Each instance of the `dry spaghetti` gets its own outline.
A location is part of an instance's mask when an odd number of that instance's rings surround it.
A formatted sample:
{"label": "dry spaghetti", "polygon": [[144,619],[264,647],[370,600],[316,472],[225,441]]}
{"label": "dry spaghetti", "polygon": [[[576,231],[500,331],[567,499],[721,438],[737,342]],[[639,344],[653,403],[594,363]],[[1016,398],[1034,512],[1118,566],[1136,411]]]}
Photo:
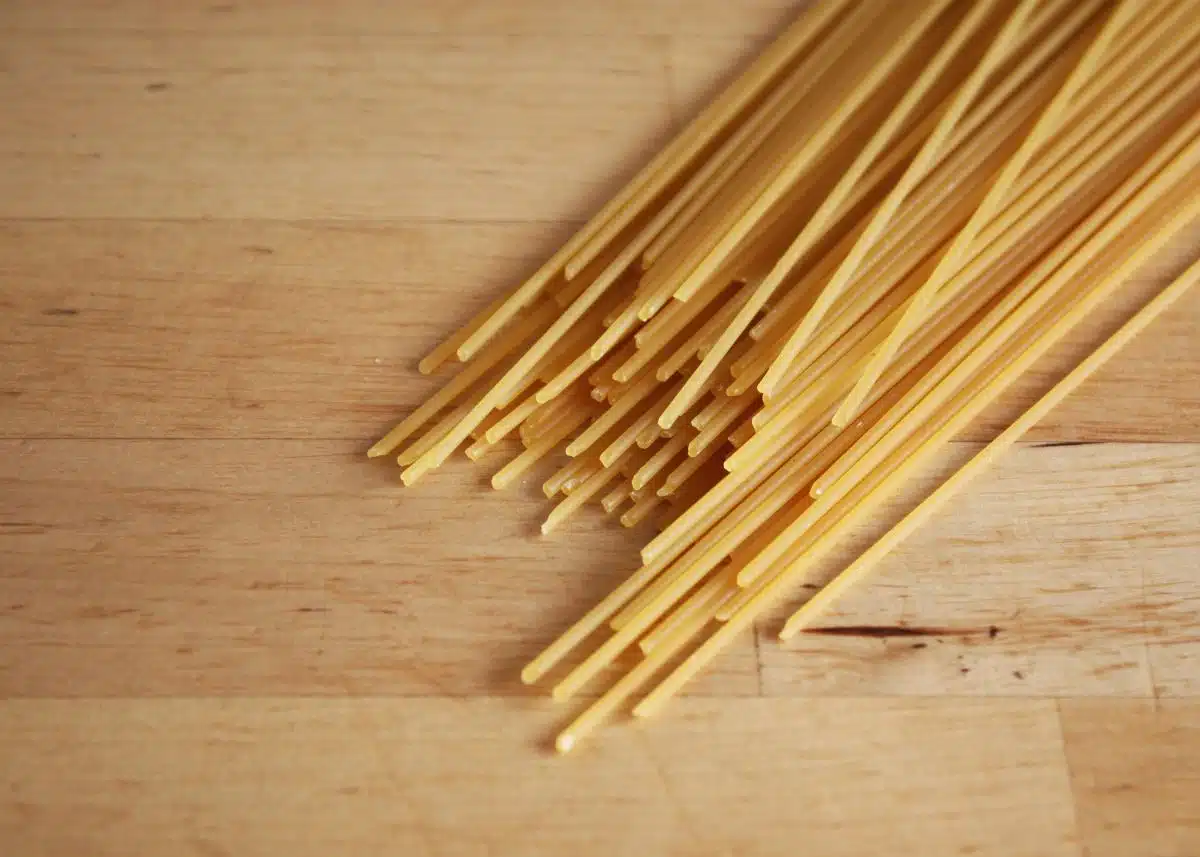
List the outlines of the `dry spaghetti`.
{"label": "dry spaghetti", "polygon": [[[535,684],[558,670],[552,695],[563,701],[594,682],[628,651],[634,663],[560,734],[557,747],[566,752],[658,678],[632,711],[651,715],[770,605],[795,593],[844,535],[874,515],[921,467],[1200,213],[1195,187],[1200,157],[1200,0],[898,0],[829,0],[815,4],[532,277],[495,302],[420,361],[423,374],[462,364],[445,386],[371,448],[370,456],[396,455],[405,485],[415,483],[461,447],[477,462],[519,443],[519,451],[494,471],[493,487],[507,488],[549,458],[567,455],[541,487],[554,504],[542,531],[554,531],[591,503],[629,527],[658,518],[660,530],[642,549],[642,565],[522,670],[522,681]],[[1200,277],[1195,265],[867,552],[800,607],[780,636],[800,631]],[[572,668],[558,666],[587,646]]]}

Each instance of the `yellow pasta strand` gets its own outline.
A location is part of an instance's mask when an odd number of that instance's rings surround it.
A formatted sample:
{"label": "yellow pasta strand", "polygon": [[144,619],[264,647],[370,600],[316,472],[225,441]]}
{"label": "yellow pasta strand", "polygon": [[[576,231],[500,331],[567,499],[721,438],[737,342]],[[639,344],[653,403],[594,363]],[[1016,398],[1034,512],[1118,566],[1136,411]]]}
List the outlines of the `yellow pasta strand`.
{"label": "yellow pasta strand", "polygon": [[937,513],[978,475],[985,471],[1032,428],[1177,301],[1200,280],[1200,262],[1196,262],[1040,399],[994,440],[985,447],[862,555],[818,592],[786,622],[779,635],[781,640],[786,640],[808,627],[842,595],[867,577],[887,555]]}

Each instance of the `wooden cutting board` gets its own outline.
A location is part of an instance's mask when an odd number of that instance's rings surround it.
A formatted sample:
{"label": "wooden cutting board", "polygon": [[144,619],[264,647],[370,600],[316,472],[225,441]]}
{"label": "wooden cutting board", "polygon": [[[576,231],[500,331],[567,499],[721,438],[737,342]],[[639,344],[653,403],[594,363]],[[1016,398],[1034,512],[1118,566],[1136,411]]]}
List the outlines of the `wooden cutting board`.
{"label": "wooden cutting board", "polygon": [[[793,11],[791,0],[495,0],[491,2],[6,0],[0,13],[0,854],[21,855],[489,854],[854,855],[875,854],[1196,857],[1200,842],[1200,293],[1184,302],[1036,431],[1029,441],[888,562],[876,582],[845,601],[822,632],[780,647],[777,616],[766,620],[655,723],[612,727],[574,759],[553,758],[547,740],[570,714],[518,685],[518,666],[633,566],[643,538],[590,514],[554,540],[534,536],[544,505],[529,487],[499,496],[484,487],[490,469],[454,465],[411,492],[400,491],[394,468],[366,462],[366,445],[432,388],[412,367],[436,340],[537,262]],[[979,424],[944,464],[989,436],[1196,253],[1195,239],[1165,257]],[[872,534],[865,531],[830,564],[844,563]]]}

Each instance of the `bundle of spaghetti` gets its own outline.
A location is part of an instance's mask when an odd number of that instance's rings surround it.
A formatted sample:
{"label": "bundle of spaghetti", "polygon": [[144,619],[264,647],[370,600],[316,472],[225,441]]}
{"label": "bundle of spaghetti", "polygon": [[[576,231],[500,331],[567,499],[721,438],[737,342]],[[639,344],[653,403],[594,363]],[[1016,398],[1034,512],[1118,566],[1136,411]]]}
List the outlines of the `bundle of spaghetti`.
{"label": "bundle of spaghetti", "polygon": [[[801,587],[843,536],[870,519],[934,456],[1200,211],[1193,191],[1200,151],[1200,0],[828,0],[814,4],[528,281],[496,300],[420,362],[425,375],[457,362],[458,374],[369,450],[372,456],[396,455],[411,486],[461,447],[477,462],[518,447],[491,480],[500,490],[543,468],[543,492],[554,504],[541,529],[553,533],[590,504],[629,527],[655,523],[639,567],[524,669],[523,682],[537,683],[570,659],[551,694],[567,700],[633,652],[635,663],[559,736],[559,750],[569,749],[662,673],[662,680],[633,710],[652,714],[768,607]],[[802,628],[971,476],[954,476],[905,522],[802,608],[783,633]],[[1132,334],[1125,332],[1083,365],[964,471],[983,467]],[[1188,275],[1149,308],[1134,332],[1195,276]]]}

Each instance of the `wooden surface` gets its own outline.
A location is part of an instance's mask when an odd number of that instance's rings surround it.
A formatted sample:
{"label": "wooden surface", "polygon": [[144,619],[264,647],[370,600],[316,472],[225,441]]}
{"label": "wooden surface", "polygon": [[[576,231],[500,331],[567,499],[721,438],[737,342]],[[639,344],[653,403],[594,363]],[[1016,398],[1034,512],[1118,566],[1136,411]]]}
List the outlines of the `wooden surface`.
{"label": "wooden surface", "polygon": [[[547,740],[570,714],[518,685],[516,668],[635,563],[640,537],[590,515],[554,540],[532,535],[545,507],[528,488],[499,496],[484,488],[489,469],[456,464],[410,493],[360,454],[377,433],[431,389],[412,367],[429,345],[544,256],[791,12],[792,0],[681,0],[311,3],[4,0],[0,7],[0,854],[21,855],[499,854],[846,855],[876,854],[1197,857],[1200,843],[1200,294],[1190,297],[1062,409],[827,619],[835,630],[779,646],[772,616],[655,723],[612,727],[574,759],[552,758]],[[944,466],[988,436],[1193,254],[1191,240],[1146,274],[956,446]],[[829,564],[832,572],[872,535],[864,531]],[[929,482],[895,504],[898,515]]]}

